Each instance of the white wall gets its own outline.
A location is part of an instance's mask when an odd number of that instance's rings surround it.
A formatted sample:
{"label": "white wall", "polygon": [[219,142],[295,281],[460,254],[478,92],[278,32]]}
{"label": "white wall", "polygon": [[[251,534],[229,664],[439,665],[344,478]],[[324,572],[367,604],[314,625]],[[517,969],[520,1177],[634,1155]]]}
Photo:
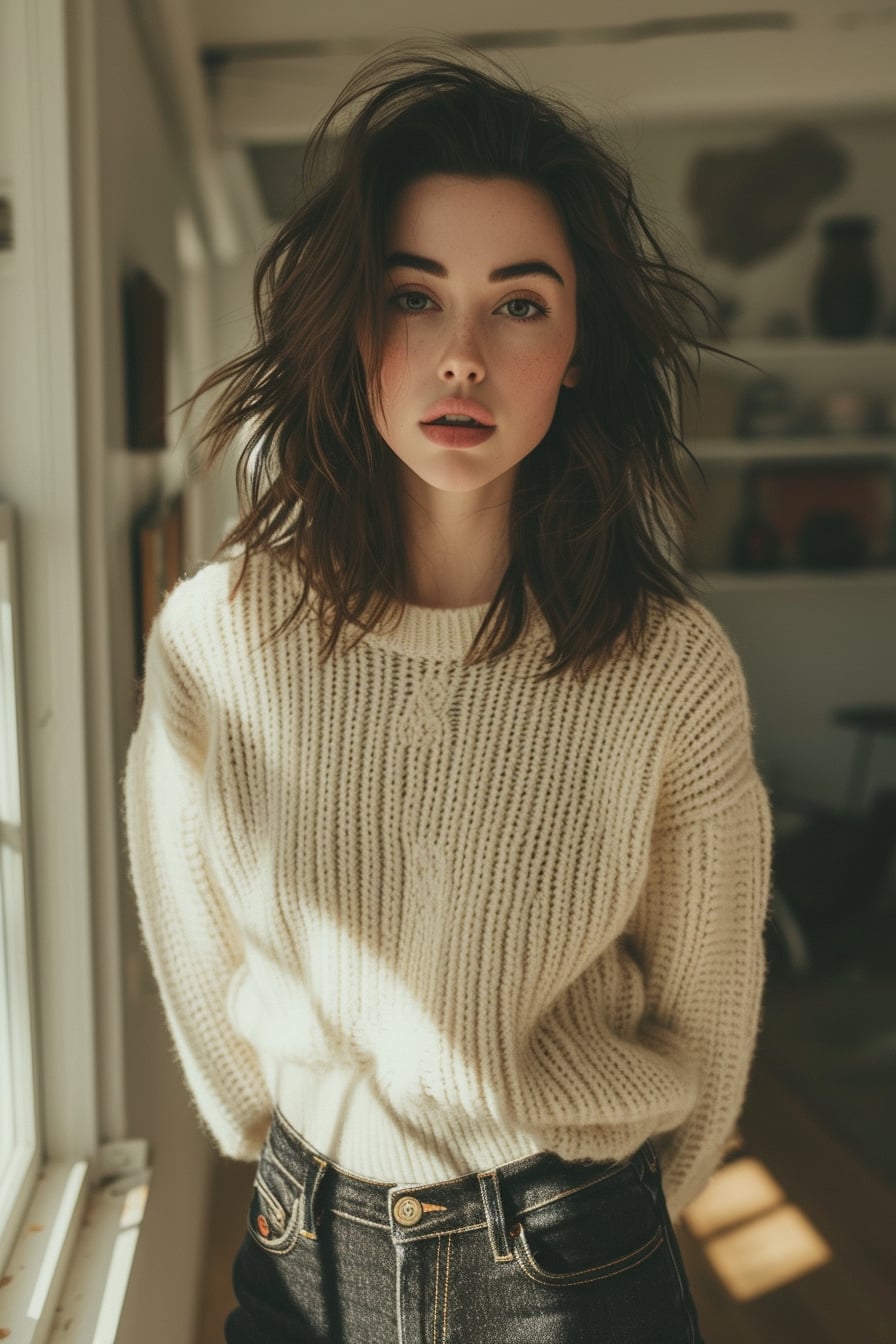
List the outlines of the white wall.
{"label": "white wall", "polygon": [[[782,790],[835,806],[844,801],[855,736],[829,722],[832,707],[857,703],[893,703],[896,684],[896,585],[886,587],[713,593],[703,598],[727,629],[743,660],[755,711],[757,755],[766,780]],[[821,125],[849,155],[852,167],[844,187],[811,210],[803,233],[776,254],[740,272],[701,253],[698,224],[686,204],[685,183],[691,159],[697,151],[760,146],[794,122],[780,116],[737,118],[729,113],[711,121],[636,121],[620,117],[606,124],[609,147],[623,153],[632,170],[637,194],[675,257],[719,293],[737,293],[743,307],[731,333],[737,337],[757,336],[768,313],[783,306],[796,312],[808,333],[810,282],[820,255],[817,221],[834,213],[871,213],[879,222],[874,251],[889,314],[896,309],[896,177],[892,170],[896,117],[882,114],[801,115],[800,122]],[[251,333],[251,280],[254,258],[216,271],[213,282],[217,355],[223,359],[244,346]],[[896,774],[896,741],[879,739],[872,758],[868,789],[893,781]]]}
{"label": "white wall", "polygon": [[[85,603],[91,710],[96,749],[92,781],[94,849],[104,867],[95,885],[99,987],[110,1010],[99,1023],[103,1088],[103,1138],[124,1133],[149,1139],[155,1173],[119,1334],[131,1344],[162,1339],[174,1344],[192,1342],[204,1246],[205,1217],[212,1149],[194,1114],[175,1060],[151,973],[141,944],[127,871],[120,807],[120,780],[136,714],[135,623],[130,533],[133,516],[152,500],[178,491],[188,480],[188,437],[177,438],[177,417],[164,453],[134,452],[126,447],[122,331],[122,281],[129,268],[143,266],[169,296],[168,402],[173,405],[191,391],[203,371],[195,367],[209,347],[205,278],[201,268],[185,276],[179,259],[177,221],[189,216],[191,199],[176,139],[126,0],[81,0],[71,7],[72,145],[76,168],[74,194],[79,286],[78,329],[81,429],[82,533],[89,600]],[[205,487],[199,509],[191,500],[187,551],[194,561],[206,552],[208,537],[219,532],[214,481]],[[116,997],[120,1027],[122,1069],[117,1079],[112,1061]]]}
{"label": "white wall", "polygon": [[[834,806],[844,802],[855,735],[829,723],[833,706],[896,701],[896,584],[879,587],[829,587],[751,592],[715,592],[704,598],[731,635],[743,659],[757,718],[757,753],[766,778],[788,792]],[[851,115],[802,116],[798,124],[819,124],[850,156],[851,170],[842,188],[812,209],[803,232],[780,252],[742,271],[701,254],[696,221],[686,205],[684,186],[691,158],[698,150],[762,146],[781,130],[795,124],[790,118],[721,118],[687,123],[641,123],[617,128],[632,168],[640,197],[668,223],[668,239],[677,245],[682,261],[719,292],[738,294],[743,307],[731,333],[736,337],[760,336],[764,319],[779,307],[795,311],[809,331],[808,297],[821,250],[817,222],[831,214],[871,213],[880,223],[873,245],[888,315],[896,311],[896,176],[893,172],[896,115]],[[896,781],[896,740],[878,740],[872,760],[869,789]],[[888,386],[896,383],[896,345]]]}
{"label": "white wall", "polygon": [[[679,245],[681,255],[711,287],[725,293],[735,291],[743,306],[731,332],[734,337],[760,336],[763,319],[773,310],[784,307],[795,310],[808,333],[809,317],[808,297],[813,273],[822,252],[817,223],[831,214],[869,213],[877,219],[879,227],[873,245],[890,314],[896,309],[896,175],[892,172],[896,114],[803,113],[793,116],[737,117],[727,111],[718,117],[697,120],[618,122],[613,127],[634,171],[639,196],[655,208],[670,227],[669,237]],[[747,269],[738,270],[701,252],[698,222],[687,205],[685,187],[693,157],[699,152],[762,148],[783,131],[806,126],[815,127],[848,155],[850,168],[842,188],[821,200],[809,211],[803,231],[790,244]]]}
{"label": "white wall", "polygon": [[[258,255],[247,255],[234,262],[213,266],[210,276],[210,296],[212,319],[212,347],[215,363],[221,364],[248,349],[255,339],[252,300],[252,287],[255,264],[268,239],[263,237],[259,243]],[[214,483],[216,515],[228,521],[237,517],[237,497],[235,471],[239,448],[231,448],[227,463],[218,474]]]}

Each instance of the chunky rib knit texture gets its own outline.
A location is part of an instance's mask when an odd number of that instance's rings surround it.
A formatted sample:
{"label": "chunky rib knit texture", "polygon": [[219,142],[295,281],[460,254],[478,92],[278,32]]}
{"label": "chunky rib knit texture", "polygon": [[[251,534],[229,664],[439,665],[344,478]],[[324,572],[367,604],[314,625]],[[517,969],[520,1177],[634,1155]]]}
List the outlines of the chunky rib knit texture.
{"label": "chunky rib knit texture", "polygon": [[396,1183],[426,1182],[481,1170],[547,1147],[568,1158],[619,1159],[654,1137],[673,1216],[699,1191],[716,1166],[742,1104],[758,1024],[771,844],[769,802],[753,761],[750,712],[740,662],[716,619],[699,603],[654,606],[645,654],[626,650],[581,685],[570,676],[535,684],[551,639],[537,610],[521,643],[491,667],[460,665],[487,608],[408,609],[396,631],[369,636],[321,666],[316,614],[262,649],[261,641],[293,608],[297,581],[270,556],[254,557],[234,601],[227,600],[243,558],[209,564],[169,594],[148,640],[144,696],[124,775],[124,804],[131,868],[143,933],[176,1047],[198,1110],[224,1155],[256,1159],[275,1103],[312,1144],[351,1173]]}

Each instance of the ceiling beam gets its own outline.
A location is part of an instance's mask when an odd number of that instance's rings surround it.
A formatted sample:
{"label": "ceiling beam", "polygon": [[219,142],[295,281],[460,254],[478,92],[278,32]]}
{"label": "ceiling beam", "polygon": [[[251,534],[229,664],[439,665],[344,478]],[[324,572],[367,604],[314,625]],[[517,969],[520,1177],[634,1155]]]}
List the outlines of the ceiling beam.
{"label": "ceiling beam", "polygon": [[[769,31],[699,33],[677,41],[612,45],[542,47],[523,53],[495,53],[500,62],[535,86],[556,88],[600,124],[776,116],[797,117],[896,112],[896,82],[893,77],[893,27],[866,25],[832,30],[830,16],[801,16],[798,26]],[[358,56],[344,53],[327,57],[269,60],[217,67],[210,75],[215,134],[221,144],[303,142],[358,66]]]}
{"label": "ceiling beam", "polygon": [[192,28],[190,7],[181,0],[131,0],[154,69],[167,121],[174,127],[176,149],[181,155],[192,187],[206,240],[215,259],[223,264],[234,261],[248,250],[231,206],[220,167],[207,94],[198,57],[198,41]]}
{"label": "ceiling beam", "polygon": [[[544,48],[550,47],[629,44],[664,38],[678,38],[707,33],[733,33],[794,28],[797,19],[790,11],[767,10],[670,18],[659,18],[613,25],[540,28],[518,30],[510,29],[452,34],[452,40],[481,51]],[[361,56],[376,51],[383,45],[382,36],[351,35],[346,37],[204,45],[201,52],[202,63],[209,71],[237,63],[342,56]]]}

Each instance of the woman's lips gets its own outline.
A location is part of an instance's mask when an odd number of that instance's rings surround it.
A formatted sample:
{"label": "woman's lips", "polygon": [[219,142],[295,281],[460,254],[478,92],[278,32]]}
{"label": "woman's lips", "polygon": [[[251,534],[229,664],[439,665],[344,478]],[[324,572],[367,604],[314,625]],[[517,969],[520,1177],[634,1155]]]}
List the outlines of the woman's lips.
{"label": "woman's lips", "polygon": [[428,423],[423,422],[421,426],[422,432],[429,440],[442,446],[459,448],[476,446],[489,438],[495,431],[496,425],[452,425]]}

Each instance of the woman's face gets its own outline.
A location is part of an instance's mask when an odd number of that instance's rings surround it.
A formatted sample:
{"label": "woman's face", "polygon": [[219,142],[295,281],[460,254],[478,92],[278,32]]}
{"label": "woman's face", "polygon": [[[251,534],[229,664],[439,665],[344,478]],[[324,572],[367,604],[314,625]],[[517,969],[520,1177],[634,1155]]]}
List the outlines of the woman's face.
{"label": "woman's face", "polygon": [[[512,178],[483,179],[438,173],[413,182],[398,196],[388,222],[381,409],[372,408],[377,428],[392,450],[415,474],[436,488],[467,491],[486,485],[509,472],[540,443],[552,422],[561,386],[574,387],[579,371],[571,365],[576,339],[576,275],[563,224],[549,197],[534,185]],[[431,423],[446,413],[461,413],[477,420],[481,428],[455,428]]]}

